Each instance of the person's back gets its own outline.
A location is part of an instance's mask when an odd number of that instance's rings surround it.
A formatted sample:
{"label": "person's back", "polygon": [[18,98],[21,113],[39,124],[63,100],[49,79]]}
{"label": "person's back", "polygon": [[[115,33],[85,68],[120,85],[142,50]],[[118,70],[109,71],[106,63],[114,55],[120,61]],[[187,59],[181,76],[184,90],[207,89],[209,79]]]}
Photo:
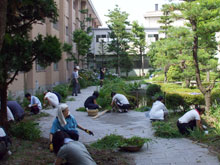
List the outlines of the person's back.
{"label": "person's back", "polygon": [[51,104],[53,105],[51,106],[57,107],[59,104],[59,100],[56,94],[55,94],[51,92],[47,92],[45,96],[44,95],[44,99],[48,99],[50,103]]}
{"label": "person's back", "polygon": [[127,98],[122,94],[115,94],[115,97],[114,95],[113,100],[117,99],[120,103],[125,104],[129,104],[129,102]]}
{"label": "person's back", "polygon": [[195,110],[191,110],[187,112],[181,117],[178,119],[180,123],[188,123],[193,120],[201,120],[200,117],[199,113],[194,109]]}
{"label": "person's back", "polygon": [[54,91],[51,93],[54,93],[57,97],[60,104],[62,98],[60,94],[58,92]]}
{"label": "person's back", "polygon": [[15,120],[19,120],[23,119],[24,114],[24,110],[23,109],[17,102],[18,101],[9,101],[8,100],[7,105],[10,109],[15,119]]}
{"label": "person's back", "polygon": [[57,155],[57,157],[59,157],[66,160],[69,165],[94,165],[96,164],[92,158],[91,157],[87,150],[83,144],[77,141],[72,141],[65,144],[60,148],[60,149]]}
{"label": "person's back", "polygon": [[156,100],[158,101],[154,102],[149,114],[150,118],[150,119],[155,120],[164,120],[164,111],[166,108],[164,104],[160,101]]}
{"label": "person's back", "polygon": [[96,97],[94,96],[89,96],[86,100],[84,104],[85,108],[86,107],[90,104],[94,104],[94,99],[96,99]]}

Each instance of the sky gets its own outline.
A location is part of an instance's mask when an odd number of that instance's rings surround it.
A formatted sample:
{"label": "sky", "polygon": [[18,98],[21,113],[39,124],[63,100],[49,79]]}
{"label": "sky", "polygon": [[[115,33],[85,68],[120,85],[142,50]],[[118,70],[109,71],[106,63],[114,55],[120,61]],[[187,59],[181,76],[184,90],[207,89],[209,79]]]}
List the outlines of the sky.
{"label": "sky", "polygon": [[[102,22],[104,28],[108,26],[104,23],[106,22],[108,18],[104,15],[108,14],[108,9],[112,10],[114,9],[116,4],[121,8],[121,11],[125,11],[129,14],[129,18],[128,18],[130,22],[137,20],[139,23],[144,25],[144,16],[145,12],[150,11],[154,11],[155,9],[155,4],[159,4],[159,8],[161,8],[162,4],[167,3],[169,3],[169,0],[91,0]],[[175,0],[177,1],[179,0]]]}

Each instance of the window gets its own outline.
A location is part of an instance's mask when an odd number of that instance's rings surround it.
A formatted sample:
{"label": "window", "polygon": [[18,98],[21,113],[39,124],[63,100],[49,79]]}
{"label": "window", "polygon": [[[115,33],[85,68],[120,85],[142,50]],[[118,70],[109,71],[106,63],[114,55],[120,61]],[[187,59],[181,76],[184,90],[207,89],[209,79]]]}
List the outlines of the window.
{"label": "window", "polygon": [[155,38],[155,42],[156,41],[159,39],[159,35],[157,34],[148,34],[148,38]]}
{"label": "window", "polygon": [[59,70],[58,63],[54,63],[54,71],[58,71]]}
{"label": "window", "polygon": [[67,25],[66,28],[66,36],[69,36],[69,29]]}
{"label": "window", "polygon": [[155,4],[155,11],[158,11],[158,4]]}
{"label": "window", "polygon": [[40,66],[38,61],[36,61],[36,71],[40,72],[41,71],[45,71],[45,67]]}
{"label": "window", "polygon": [[102,38],[104,41],[106,41],[106,37],[107,39],[106,35],[96,35],[96,42],[100,42]]}

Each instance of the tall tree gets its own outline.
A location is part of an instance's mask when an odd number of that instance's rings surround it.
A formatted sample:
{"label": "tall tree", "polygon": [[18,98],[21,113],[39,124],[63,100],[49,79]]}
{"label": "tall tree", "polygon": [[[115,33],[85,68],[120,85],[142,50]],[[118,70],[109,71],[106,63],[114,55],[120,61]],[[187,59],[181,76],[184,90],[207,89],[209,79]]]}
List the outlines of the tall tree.
{"label": "tall tree", "polygon": [[133,52],[135,55],[139,55],[141,63],[142,74],[140,75],[144,75],[144,55],[146,48],[146,35],[144,29],[144,27],[140,25],[139,25],[137,21],[135,21],[132,23],[131,36],[131,40],[133,43],[132,48]]}
{"label": "tall tree", "polygon": [[99,50],[100,51],[98,51],[101,56],[102,62],[102,67],[104,67],[104,58],[106,54],[107,50],[107,43],[103,40],[102,39],[100,43],[99,41],[99,48],[98,46]]}
{"label": "tall tree", "polygon": [[108,26],[111,31],[109,34],[110,39],[111,37],[111,41],[108,45],[108,51],[112,53],[117,56],[116,63],[116,70],[117,74],[121,75],[120,67],[120,63],[125,63],[125,61],[122,61],[121,56],[129,57],[127,56],[128,54],[130,33],[126,30],[126,26],[129,26],[130,24],[128,20],[128,14],[120,9],[117,5],[116,5],[115,9],[111,11],[110,9],[108,15],[106,15],[109,19],[107,22]]}
{"label": "tall tree", "polygon": [[[76,63],[79,65],[81,59],[82,61],[82,67],[84,66],[83,64],[85,59],[88,54],[89,53],[92,41],[92,37],[93,38],[90,33],[91,33],[91,26],[88,26],[86,25],[87,23],[92,21],[92,18],[88,16],[88,9],[83,9],[85,10],[80,10],[80,12],[83,16],[83,18],[81,21],[78,17],[77,20],[79,21],[80,25],[80,29],[75,30],[73,33],[73,42],[77,43],[76,44],[77,55],[77,59]],[[72,59],[74,59],[73,57]]]}
{"label": "tall tree", "polygon": [[6,18],[7,12],[7,8],[8,0],[1,0],[0,3],[0,52],[1,50],[4,38],[6,26],[6,20],[7,16]]}
{"label": "tall tree", "polygon": [[[38,35],[33,41],[28,37],[28,33],[32,30],[33,25],[37,23],[41,23],[45,22],[46,17],[47,18],[54,22],[56,21],[58,15],[56,5],[53,0],[31,0],[25,1],[9,0],[7,8],[7,18],[6,31],[1,52],[0,61],[0,94],[1,104],[0,119],[0,123],[3,127],[7,126],[7,112],[6,114],[7,92],[8,86],[14,81],[19,72],[27,72],[31,70],[33,62],[37,60],[41,66],[47,66],[53,62],[57,62],[60,60],[62,52],[61,51],[61,44],[56,37],[48,36],[44,36]],[[15,12],[16,10],[15,14],[11,14]]]}
{"label": "tall tree", "polygon": [[[187,26],[192,30],[193,34],[192,50],[192,55],[195,68],[195,73],[197,85],[201,92],[205,97],[206,109],[209,109],[211,105],[211,91],[214,87],[215,81],[206,87],[202,84],[201,73],[201,69],[200,62],[202,62],[202,56],[209,59],[214,59],[216,52],[217,48],[217,44],[215,36],[215,33],[220,31],[220,16],[219,18],[220,10],[220,0],[185,0],[185,2],[174,6],[176,10],[182,11],[178,17],[188,21]],[[208,69],[216,69],[215,65],[211,68],[205,68]],[[213,66],[212,64],[208,66]]]}

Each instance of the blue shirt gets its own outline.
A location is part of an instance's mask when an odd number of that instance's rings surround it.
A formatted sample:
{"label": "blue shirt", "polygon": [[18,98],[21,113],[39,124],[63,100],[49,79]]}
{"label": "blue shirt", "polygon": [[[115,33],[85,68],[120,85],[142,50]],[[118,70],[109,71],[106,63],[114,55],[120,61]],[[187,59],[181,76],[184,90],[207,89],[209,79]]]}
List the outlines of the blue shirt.
{"label": "blue shirt", "polygon": [[38,107],[41,111],[42,107],[40,100],[35,96],[31,96],[31,103],[29,104],[34,105],[32,104],[37,104]]}
{"label": "blue shirt", "polygon": [[66,118],[65,119],[67,123],[64,127],[61,126],[59,121],[57,117],[55,119],[53,122],[52,129],[51,127],[50,133],[53,134],[59,129],[60,130],[65,131],[69,130],[67,131],[73,131],[78,134],[77,125],[77,123],[75,119],[72,115],[70,115]]}

